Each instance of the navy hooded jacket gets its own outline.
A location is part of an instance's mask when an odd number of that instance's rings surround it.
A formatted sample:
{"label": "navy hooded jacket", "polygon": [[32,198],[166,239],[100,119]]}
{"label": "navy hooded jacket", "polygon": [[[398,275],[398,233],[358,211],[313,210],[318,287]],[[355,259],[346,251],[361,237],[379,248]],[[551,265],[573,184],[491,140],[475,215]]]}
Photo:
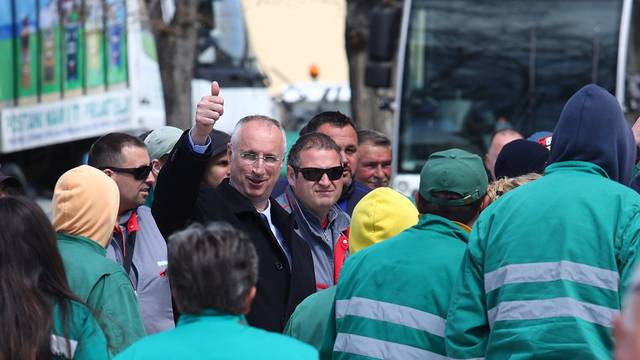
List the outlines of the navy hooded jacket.
{"label": "navy hooded jacket", "polygon": [[565,161],[584,161],[593,163],[603,168],[611,179],[625,185],[630,183],[636,154],[635,142],[628,123],[625,119],[617,99],[606,90],[596,85],[591,84],[582,88],[569,99],[562,112],[558,123],[554,131],[549,164]]}

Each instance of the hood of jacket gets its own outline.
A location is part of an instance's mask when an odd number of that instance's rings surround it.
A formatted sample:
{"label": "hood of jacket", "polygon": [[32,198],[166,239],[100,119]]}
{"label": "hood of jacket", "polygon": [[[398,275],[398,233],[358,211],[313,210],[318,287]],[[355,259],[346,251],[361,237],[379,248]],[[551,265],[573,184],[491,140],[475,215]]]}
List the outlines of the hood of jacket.
{"label": "hood of jacket", "polygon": [[53,212],[53,224],[55,231],[72,235],[86,237],[106,248],[111,240],[114,227],[116,223],[119,204],[119,192],[116,183],[101,171],[95,168],[86,165],[82,165],[68,171],[61,176],[55,186],[52,204]]}
{"label": "hood of jacket", "polygon": [[606,90],[598,86],[591,84],[582,88],[569,99],[562,112],[558,123],[554,131],[549,164],[565,161],[584,161],[594,163],[605,170],[610,179],[626,185],[630,182],[635,159],[635,143],[629,125],[623,115],[622,110],[616,98]]}
{"label": "hood of jacket", "polygon": [[382,187],[373,190],[363,197],[358,203],[354,209],[351,222],[351,228],[349,238],[350,252],[353,254],[365,248],[394,236],[418,223],[419,214],[416,208],[410,200],[403,195],[390,188]]}

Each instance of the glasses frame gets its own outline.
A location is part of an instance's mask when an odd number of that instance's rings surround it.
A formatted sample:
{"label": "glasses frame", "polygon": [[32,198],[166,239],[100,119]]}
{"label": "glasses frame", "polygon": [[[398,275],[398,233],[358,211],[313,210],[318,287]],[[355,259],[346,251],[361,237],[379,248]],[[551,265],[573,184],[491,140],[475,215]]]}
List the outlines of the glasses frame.
{"label": "glasses frame", "polygon": [[240,152],[239,155],[240,159],[244,162],[249,165],[255,165],[261,159],[265,165],[270,166],[275,166],[283,159],[279,157],[274,155],[260,155],[254,152],[250,151]]}
{"label": "glasses frame", "polygon": [[[301,173],[304,179],[308,181],[317,182],[321,180],[325,174],[330,181],[336,181],[342,178],[344,171],[344,166],[341,165],[329,168],[322,168],[308,167],[304,168],[293,166],[291,165],[296,175],[299,173]],[[337,174],[339,169],[339,176],[333,176],[336,178],[332,178],[329,173],[330,172],[335,171],[335,174]],[[319,175],[316,174],[319,173]]]}
{"label": "glasses frame", "polygon": [[146,180],[152,170],[152,165],[144,165],[139,167],[133,168],[124,168],[108,166],[98,168],[101,170],[105,170],[108,169],[114,172],[119,173],[124,173],[132,175],[135,180],[142,181]]}

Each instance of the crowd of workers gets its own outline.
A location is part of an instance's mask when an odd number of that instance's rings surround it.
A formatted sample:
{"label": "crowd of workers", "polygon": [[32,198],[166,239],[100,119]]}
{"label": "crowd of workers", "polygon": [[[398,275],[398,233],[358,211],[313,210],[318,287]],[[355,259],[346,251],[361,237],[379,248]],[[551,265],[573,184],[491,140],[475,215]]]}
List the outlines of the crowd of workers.
{"label": "crowd of workers", "polygon": [[596,85],[585,86],[568,101],[553,133],[536,133],[526,139],[512,128],[495,132],[485,158],[457,148],[431,153],[422,169],[418,191],[411,199],[391,189],[391,142],[375,130],[358,130],[352,119],[338,112],[323,112],[310,119],[288,153],[282,124],[268,116],[254,115],[240,119],[231,135],[213,128],[225,109],[217,82],[198,104],[194,126],[186,131],[164,126],[140,137],[115,132],[102,136],[91,147],[86,164],[63,173],[55,185],[50,218],[26,196],[14,178],[0,175],[0,326],[0,359],[272,359],[510,359],[639,359],[640,351],[640,277],[633,277],[640,239],[640,177],[635,176],[640,125],[629,126],[615,97]]}

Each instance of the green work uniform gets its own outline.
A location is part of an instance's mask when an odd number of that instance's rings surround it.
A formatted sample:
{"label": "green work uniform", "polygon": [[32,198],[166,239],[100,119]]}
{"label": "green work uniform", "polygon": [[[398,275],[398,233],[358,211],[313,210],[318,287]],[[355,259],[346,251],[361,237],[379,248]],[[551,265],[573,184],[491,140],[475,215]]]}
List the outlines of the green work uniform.
{"label": "green work uniform", "polygon": [[565,161],[549,164],[543,177],[507,193],[484,211],[474,226],[451,303],[446,326],[446,341],[447,355],[456,358],[519,359],[611,359],[611,320],[621,307],[621,299],[632,274],[640,237],[640,196],[629,188],[609,179],[605,171],[594,163],[579,161]]}
{"label": "green work uniform", "polygon": [[115,355],[129,345],[145,335],[144,329],[141,319],[137,299],[129,280],[121,266],[113,261],[106,258],[106,250],[97,243],[84,237],[58,233],[58,245],[63,261],[70,288],[83,301],[98,313],[97,320],[108,339],[110,351]]}
{"label": "green work uniform", "polygon": [[176,328],[146,337],[130,347],[116,358],[120,360],[131,359],[246,359],[318,359],[317,351],[308,345],[286,336],[256,328],[241,323],[243,316],[237,316],[220,314],[212,311],[208,311],[201,315],[193,315],[185,314],[181,315]]}
{"label": "green work uniform", "polygon": [[309,296],[296,307],[285,328],[284,334],[302,341],[313,346],[319,351],[321,359],[332,359],[332,354],[335,335],[336,337],[333,305],[335,300],[336,286],[328,288],[315,293]]}
{"label": "green work uniform", "polygon": [[367,248],[353,255],[344,267],[337,288],[335,310],[337,335],[334,347],[334,359],[382,358],[386,359],[443,358],[445,353],[444,338],[444,329],[451,291],[451,286],[455,279],[467,245],[467,233],[455,223],[437,215],[427,214],[421,216],[418,224],[385,241]]}
{"label": "green work uniform", "polygon": [[89,359],[93,360],[110,359],[110,355],[108,351],[106,337],[88,307],[74,301],[67,301],[68,309],[64,319],[59,304],[55,304],[53,317],[54,321],[51,339],[51,350],[54,359],[73,359],[78,360]]}

